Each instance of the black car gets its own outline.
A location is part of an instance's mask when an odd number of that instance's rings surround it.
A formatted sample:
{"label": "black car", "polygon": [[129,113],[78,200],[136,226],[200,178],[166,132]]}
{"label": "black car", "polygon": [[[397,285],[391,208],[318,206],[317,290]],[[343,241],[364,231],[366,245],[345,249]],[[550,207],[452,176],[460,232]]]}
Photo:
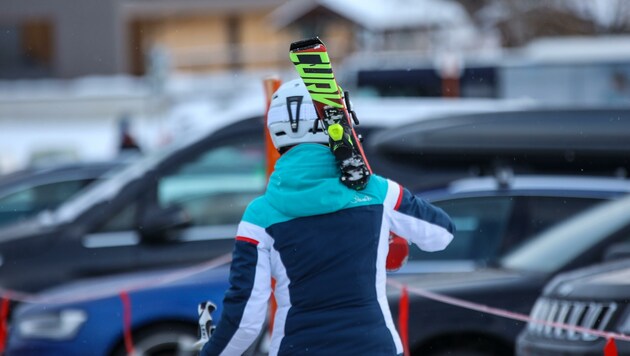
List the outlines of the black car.
{"label": "black car", "polygon": [[[263,192],[266,182],[263,131],[262,105],[251,105],[223,114],[220,121],[217,117],[203,129],[198,130],[163,150],[142,157],[102,181],[92,185],[54,210],[42,213],[33,218],[0,229],[0,288],[30,292],[79,278],[139,270],[189,265],[208,260],[231,251],[237,225],[248,203]],[[366,138],[377,128],[388,123],[368,116],[373,123],[362,124],[358,129]],[[380,115],[377,110],[370,115]]]}
{"label": "black car", "polygon": [[[524,177],[515,177],[506,185],[500,185],[495,178],[470,178],[453,183],[446,189],[425,194],[449,211],[460,227],[452,246],[444,252],[431,254],[418,251],[411,254],[411,259],[400,273],[410,273],[452,270],[456,268],[472,268],[473,263],[505,252],[525,238],[528,232],[535,231],[606,199],[612,199],[620,194],[630,191],[630,182],[617,179],[594,178]],[[98,350],[107,350],[122,339],[118,323],[107,322],[100,314],[104,312],[114,320],[120,307],[119,299],[115,296],[91,301],[83,301],[79,304],[70,303],[40,304],[24,307],[29,312],[16,314],[16,327],[12,330],[21,330],[22,335],[14,333],[11,347],[15,354],[38,353],[33,350],[46,350],[58,354],[74,354],[89,347],[76,340],[90,340],[89,345],[104,344]],[[156,288],[148,288],[140,293],[133,293],[134,305],[142,307],[134,309],[133,324],[135,345],[151,354],[147,349],[155,347],[153,353],[177,349],[195,337],[196,323],[195,305],[199,301],[209,298],[208,293],[214,294],[213,300],[220,305],[216,298],[222,295],[224,289],[208,291],[210,281],[203,278],[191,278],[189,282],[170,287],[161,285]],[[175,272],[162,270],[101,277],[75,281],[57,286],[53,290],[67,295],[80,296],[95,290],[114,290],[128,283],[129,278],[136,278],[141,275],[167,275]],[[82,335],[62,340],[52,340],[46,331],[58,329],[57,323],[49,320],[58,320],[65,310],[82,310],[89,317],[81,327]],[[264,336],[254,348],[264,355]],[[178,311],[174,308],[163,309],[164,303],[171,305],[176,301],[179,306]],[[154,300],[160,300],[155,309],[149,307]],[[51,296],[51,291],[38,294],[39,297]],[[489,226],[501,227],[490,231],[486,230]],[[38,328],[27,328],[37,322]],[[47,320],[44,315],[55,315]],[[181,306],[188,303],[187,309]],[[66,334],[72,334],[70,328]],[[102,327],[104,321],[108,326]]]}
{"label": "black car", "polygon": [[[264,190],[266,180],[264,166],[262,105],[254,103],[209,119],[208,125],[168,149],[139,159],[104,182],[94,185],[55,210],[0,230],[0,287],[28,291],[35,291],[77,278],[128,271],[197,263],[231,251],[236,226],[247,204]],[[389,102],[371,100],[357,107],[362,124],[357,129],[368,141],[374,131],[423,118],[428,110],[424,102],[410,101],[404,104],[399,101]],[[388,176],[387,168],[376,159],[370,160],[376,172]]]}
{"label": "black car", "polygon": [[247,204],[263,191],[265,182],[263,151],[262,120],[259,116],[244,120],[235,116],[216,123],[205,132],[199,132],[160,151],[140,158],[106,179],[92,185],[61,205],[56,210],[40,214],[33,218],[0,229],[0,284],[2,288],[31,292],[81,277],[111,274],[119,272],[197,263],[208,260],[231,250],[236,226]]}
{"label": "black car", "polygon": [[122,160],[115,161],[75,163],[46,167],[34,167],[11,173],[0,177],[0,226],[29,218],[45,210],[53,210],[70,197],[84,188],[91,183],[103,177],[105,173],[124,165],[128,161]]}
{"label": "black car", "polygon": [[425,189],[447,181],[473,175],[490,175],[507,167],[516,174],[542,174],[628,176],[630,169],[630,108],[530,108],[526,109],[446,116],[436,119],[425,120],[402,126],[398,126],[374,136],[365,146],[371,151],[371,158],[383,163],[394,180],[407,181],[410,176],[423,176],[423,180],[417,180],[411,188]]}
{"label": "black car", "polygon": [[[602,204],[586,211],[532,238],[500,260],[492,267],[472,272],[399,277],[399,281],[415,288],[425,288],[435,292],[518,313],[528,314],[546,283],[558,273],[604,261],[619,251],[627,250],[630,246],[630,195],[619,200]],[[473,352],[477,355],[513,355],[516,337],[523,328],[524,323],[480,312],[470,310],[426,299],[412,294],[410,298],[409,333],[409,345],[413,355],[461,355]],[[392,290],[389,295],[394,315],[397,315],[398,290]]]}
{"label": "black car", "polygon": [[[565,324],[594,330],[630,334],[630,249],[623,252],[625,258],[617,261],[576,270],[562,274],[553,279],[545,288],[543,294],[537,301],[530,315],[533,319]],[[517,344],[517,355],[522,356],[568,355],[583,356],[602,356],[607,340],[597,335],[530,322],[520,335]],[[630,355],[630,341],[615,341],[619,355]]]}
{"label": "black car", "polygon": [[432,253],[422,251],[414,245],[410,247],[409,261],[397,273],[451,272],[473,270],[479,266],[506,254],[528,238],[561,221],[605,200],[617,198],[630,192],[630,181],[616,178],[533,175],[515,175],[508,177],[481,177],[460,179],[450,183],[444,188],[418,193],[423,197],[447,212],[457,227],[453,241],[446,250]]}

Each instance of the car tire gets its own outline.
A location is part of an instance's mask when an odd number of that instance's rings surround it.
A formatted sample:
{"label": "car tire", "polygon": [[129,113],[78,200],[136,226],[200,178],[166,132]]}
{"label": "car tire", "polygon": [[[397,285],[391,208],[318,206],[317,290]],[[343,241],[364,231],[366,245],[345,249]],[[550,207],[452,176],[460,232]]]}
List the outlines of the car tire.
{"label": "car tire", "polygon": [[508,346],[496,341],[485,339],[478,339],[474,340],[461,340],[457,343],[449,342],[447,344],[423,350],[417,350],[411,353],[413,355],[446,356],[513,356],[513,350]]}
{"label": "car tire", "polygon": [[[197,326],[181,323],[170,323],[150,326],[134,332],[132,337],[134,350],[136,355],[149,356],[173,356],[194,355],[197,353],[190,349],[197,340]],[[112,356],[127,356],[126,348],[122,340]]]}
{"label": "car tire", "polygon": [[486,351],[480,351],[461,349],[453,349],[453,350],[438,352],[430,355],[435,356],[496,356],[496,354],[492,352]]}
{"label": "car tire", "polygon": [[470,345],[458,345],[458,346],[446,349],[439,350],[435,352],[429,353],[430,356],[512,356],[514,353],[509,350],[499,346],[494,347],[490,346]]}

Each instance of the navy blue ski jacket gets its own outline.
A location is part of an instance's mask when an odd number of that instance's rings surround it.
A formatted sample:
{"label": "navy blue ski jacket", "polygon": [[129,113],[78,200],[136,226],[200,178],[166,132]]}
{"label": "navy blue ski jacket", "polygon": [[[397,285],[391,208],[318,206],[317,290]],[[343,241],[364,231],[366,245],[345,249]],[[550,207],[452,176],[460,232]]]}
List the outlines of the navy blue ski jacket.
{"label": "navy blue ski jacket", "polygon": [[401,340],[395,328],[386,297],[386,276],[385,263],[388,251],[390,230],[427,251],[443,250],[452,240],[454,227],[446,213],[415,196],[395,182],[373,174],[365,190],[351,190],[340,183],[337,165],[327,146],[316,144],[300,144],[287,152],[277,162],[265,194],[250,203],[238,228],[230,274],[230,287],[225,295],[221,318],[209,342],[204,347],[200,355],[241,355],[258,336],[266,315],[272,277],[277,280],[274,293],[277,305],[269,355],[397,355],[403,352]]}

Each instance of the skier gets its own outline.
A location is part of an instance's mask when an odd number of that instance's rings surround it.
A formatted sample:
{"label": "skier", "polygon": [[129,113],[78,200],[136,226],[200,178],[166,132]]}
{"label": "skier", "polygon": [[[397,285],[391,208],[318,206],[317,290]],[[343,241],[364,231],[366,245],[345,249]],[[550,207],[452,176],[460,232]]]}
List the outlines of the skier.
{"label": "skier", "polygon": [[365,189],[359,191],[348,188],[340,182],[339,168],[328,146],[328,136],[314,123],[318,118],[308,91],[300,79],[284,83],[273,96],[267,123],[275,148],[281,153],[264,195],[256,199],[248,206],[238,227],[230,274],[230,287],[224,298],[222,316],[213,334],[201,351],[201,355],[241,355],[258,336],[266,314],[272,276],[276,281],[274,293],[277,305],[269,355],[397,355],[403,352],[402,344],[393,322],[386,296],[386,274],[385,265],[390,230],[427,251],[443,250],[453,238],[454,226],[445,212],[416,197],[397,183],[374,174]]}

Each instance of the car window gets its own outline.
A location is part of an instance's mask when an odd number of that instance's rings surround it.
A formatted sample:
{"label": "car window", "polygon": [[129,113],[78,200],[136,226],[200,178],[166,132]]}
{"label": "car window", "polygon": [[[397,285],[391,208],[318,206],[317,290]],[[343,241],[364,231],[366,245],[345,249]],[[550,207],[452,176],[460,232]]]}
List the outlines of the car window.
{"label": "car window", "polygon": [[158,203],[162,208],[176,204],[183,208],[192,219],[193,225],[218,225],[235,224],[239,222],[246,207],[251,200],[263,192],[266,179],[264,169],[264,153],[262,140],[253,140],[234,142],[216,147],[202,154],[192,161],[183,165],[174,173],[161,177],[158,182]]}
{"label": "car window", "polygon": [[98,232],[106,232],[127,231],[134,230],[136,223],[136,215],[138,203],[137,202],[126,206],[119,211],[112,217],[105,222],[98,230]]}
{"label": "car window", "polygon": [[581,254],[600,243],[622,228],[626,227],[630,222],[630,196],[620,200],[596,205],[592,208],[580,213],[564,222],[554,226],[533,237],[500,260],[500,264],[505,268],[524,271],[533,271],[549,273],[557,271]]}
{"label": "car window", "polygon": [[50,210],[55,208],[70,197],[93,181],[93,179],[85,179],[83,180],[72,180],[32,186],[26,186],[0,198],[0,225],[6,224],[21,219],[31,216],[43,210]]}
{"label": "car window", "polygon": [[527,238],[537,234],[546,229],[604,200],[596,198],[563,197],[541,196],[529,196],[519,198],[523,202],[518,204],[522,207],[517,214],[513,214],[510,223],[510,230],[509,235],[503,243],[503,248],[502,252],[508,252],[521,243]]}
{"label": "car window", "polygon": [[410,250],[409,260],[453,260],[486,259],[495,255],[506,230],[508,221],[515,203],[512,197],[504,196],[497,197],[487,197],[463,198],[433,202],[433,204],[441,208],[450,215],[457,229],[453,240],[447,249],[443,251],[430,253],[422,251],[413,244]]}

